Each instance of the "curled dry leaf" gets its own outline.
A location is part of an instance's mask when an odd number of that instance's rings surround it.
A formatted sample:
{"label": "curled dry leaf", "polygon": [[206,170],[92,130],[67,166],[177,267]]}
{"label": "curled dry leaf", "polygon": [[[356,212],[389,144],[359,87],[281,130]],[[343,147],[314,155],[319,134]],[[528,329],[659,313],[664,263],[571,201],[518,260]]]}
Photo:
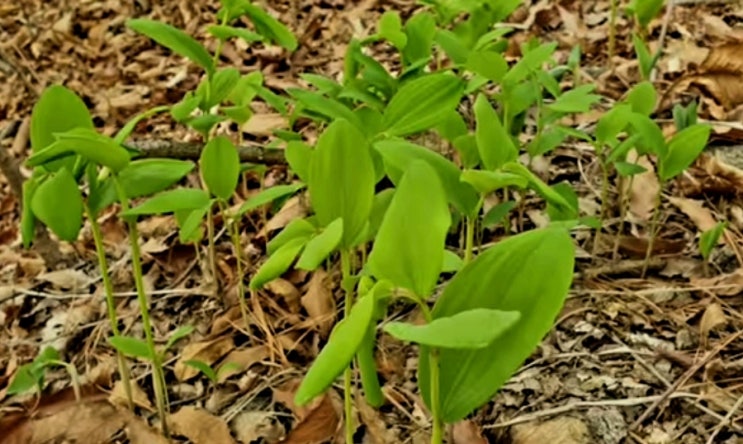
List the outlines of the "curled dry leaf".
{"label": "curled dry leaf", "polygon": [[318,328],[322,337],[326,338],[335,322],[336,306],[332,291],[329,285],[327,272],[318,269],[314,273],[308,285],[307,291],[301,299],[301,303],[307,312],[310,318],[314,321]]}
{"label": "curled dry leaf", "polygon": [[584,422],[576,418],[568,417],[562,417],[556,419],[536,424],[532,423],[520,424],[513,427],[511,434],[513,444],[542,444],[546,443],[555,444],[592,444],[593,442],[591,435],[587,426]]}
{"label": "curled dry leaf", "polygon": [[230,426],[238,440],[244,444],[250,444],[259,440],[270,442],[277,442],[286,434],[283,426],[275,417],[274,413],[270,412],[254,411],[244,411],[239,414],[231,421]]}
{"label": "curled dry leaf", "polygon": [[341,418],[338,409],[334,404],[330,395],[325,395],[321,400],[307,415],[304,419],[299,421],[283,442],[285,444],[320,444],[326,442],[334,436],[339,427]]}
{"label": "curled dry leaf", "polygon": [[180,435],[187,438],[194,444],[234,444],[235,442],[226,423],[220,418],[213,415],[205,410],[189,406],[182,408],[174,414],[170,416],[169,420],[174,434]]}
{"label": "curled dry leaf", "polygon": [[233,350],[222,360],[220,366],[228,366],[224,371],[220,371],[218,375],[220,383],[237,374],[244,372],[253,365],[265,359],[269,356],[269,351],[266,345],[261,345],[248,348]]}
{"label": "curled dry leaf", "polygon": [[257,236],[262,237],[273,231],[284,227],[294,220],[306,216],[308,210],[302,196],[295,196],[286,201],[281,210],[272,217],[261,230]]}
{"label": "curled dry leaf", "polygon": [[453,424],[451,431],[452,439],[453,444],[488,444],[488,440],[483,435],[479,426],[472,421],[468,420],[463,420]]}
{"label": "curled dry leaf", "polygon": [[706,291],[719,296],[735,296],[743,293],[743,269],[738,269],[731,273],[721,275],[710,278],[701,278],[691,279],[690,284],[697,288],[702,288]]}
{"label": "curled dry leaf", "polygon": [[645,172],[635,175],[632,180],[623,180],[622,185],[623,194],[629,193],[629,208],[630,212],[643,221],[649,221],[656,206],[656,201],[660,186],[653,164],[644,156],[638,159],[634,150],[628,154],[628,162],[634,162],[646,169]]}
{"label": "curled dry leaf", "polygon": [[[670,197],[669,201],[692,220],[701,233],[713,229],[717,224],[717,222],[710,210],[705,207],[701,201],[686,198]],[[721,244],[725,242],[724,237],[722,235],[718,242]]]}
{"label": "curled dry leaf", "polygon": [[707,340],[710,332],[716,327],[727,324],[728,320],[720,304],[715,301],[707,306],[700,321],[700,333],[703,339]]}
{"label": "curled dry leaf", "polygon": [[[154,412],[155,410],[147,394],[139,385],[136,380],[131,379],[132,399],[135,405],[150,412]],[[116,381],[109,397],[109,402],[121,408],[128,408],[128,402],[122,381]]]}
{"label": "curled dry leaf", "polygon": [[43,273],[37,276],[37,279],[43,282],[49,282],[55,287],[61,289],[70,290],[74,292],[80,292],[92,282],[92,278],[81,270],[69,269],[60,270]]}
{"label": "curled dry leaf", "polygon": [[234,349],[235,345],[232,337],[224,336],[212,340],[193,343],[185,346],[180,357],[175,365],[174,372],[178,380],[182,382],[194,377],[199,373],[197,369],[184,363],[190,360],[200,361],[210,366]]}

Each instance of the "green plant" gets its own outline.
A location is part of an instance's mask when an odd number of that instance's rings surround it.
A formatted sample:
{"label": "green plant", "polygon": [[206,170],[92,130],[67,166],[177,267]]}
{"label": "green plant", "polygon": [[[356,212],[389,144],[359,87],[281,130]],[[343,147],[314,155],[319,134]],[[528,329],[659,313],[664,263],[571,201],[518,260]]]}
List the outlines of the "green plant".
{"label": "green plant", "polygon": [[720,239],[724,233],[727,226],[727,222],[719,222],[712,228],[701,233],[699,241],[699,249],[702,256],[705,275],[709,275],[709,266],[711,254],[717,244],[719,243]]}
{"label": "green plant", "polygon": [[18,368],[14,376],[7,389],[7,394],[12,395],[25,393],[33,390],[40,395],[44,388],[46,370],[50,368],[60,366],[64,368],[70,376],[75,397],[78,402],[81,398],[79,379],[77,371],[73,365],[62,360],[57,350],[52,347],[48,346],[39,352],[37,356],[32,362],[23,365]]}

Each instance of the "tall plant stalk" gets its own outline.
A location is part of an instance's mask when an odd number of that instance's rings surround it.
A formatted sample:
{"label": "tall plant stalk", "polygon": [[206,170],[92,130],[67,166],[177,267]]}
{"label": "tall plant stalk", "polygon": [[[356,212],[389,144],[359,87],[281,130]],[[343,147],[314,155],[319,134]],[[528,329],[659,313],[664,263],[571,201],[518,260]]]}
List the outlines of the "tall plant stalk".
{"label": "tall plant stalk", "polygon": [[[354,427],[352,416],[353,411],[352,388],[352,370],[353,362],[348,365],[344,371],[344,404],[345,426],[345,437],[347,443],[353,443]],[[348,318],[350,314],[354,300],[353,289],[352,285],[349,281],[351,276],[351,260],[349,250],[342,250],[341,255],[342,285],[344,292],[344,318]]]}
{"label": "tall plant stalk", "polygon": [[[149,313],[149,305],[144,285],[141,261],[141,251],[138,240],[139,236],[136,222],[136,218],[127,218],[133,270],[137,295],[146,341],[152,362],[153,372],[152,378],[158,412],[161,423],[161,429],[166,438],[170,437],[167,421],[167,395],[161,357],[155,348],[154,334]],[[130,208],[129,199],[117,177],[113,178],[116,187],[122,211],[127,212]]]}
{"label": "tall plant stalk", "polygon": [[[118,320],[116,310],[115,300],[113,294],[113,284],[111,280],[103,242],[103,238],[100,226],[95,215],[86,203],[85,211],[90,221],[96,250],[99,267],[101,273],[107,305],[107,311],[113,336],[119,336]],[[124,356],[121,352],[117,351],[117,358],[119,371],[128,405],[130,409],[134,408],[132,393],[131,381],[128,367]]]}
{"label": "tall plant stalk", "polygon": [[661,206],[662,186],[660,186],[655,201],[655,208],[651,219],[650,230],[647,248],[642,270],[641,277],[644,278],[647,272],[651,255],[654,247],[655,240],[657,233],[661,210]]}
{"label": "tall plant stalk", "polygon": [[615,65],[613,60],[616,48],[616,22],[618,11],[618,6],[617,4],[618,0],[610,0],[610,20],[609,25],[608,48],[608,54],[609,64],[612,71],[613,72],[615,68]]}

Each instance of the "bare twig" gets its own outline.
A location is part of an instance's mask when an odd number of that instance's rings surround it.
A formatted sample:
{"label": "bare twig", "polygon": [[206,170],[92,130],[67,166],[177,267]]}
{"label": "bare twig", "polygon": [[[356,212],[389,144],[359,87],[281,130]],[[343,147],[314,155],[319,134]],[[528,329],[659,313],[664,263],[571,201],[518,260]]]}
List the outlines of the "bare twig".
{"label": "bare twig", "polygon": [[711,434],[706,444],[713,444],[717,436],[729,422],[730,424],[733,417],[741,407],[743,404],[743,396],[741,396],[721,421],[720,421]]}
{"label": "bare twig", "polygon": [[[163,140],[133,140],[125,143],[125,147],[138,151],[142,157],[157,157],[183,159],[198,159],[201,153],[203,144]],[[241,161],[246,162],[270,165],[277,164],[282,164],[286,162],[283,149],[269,149],[258,146],[240,146],[238,149]]]}

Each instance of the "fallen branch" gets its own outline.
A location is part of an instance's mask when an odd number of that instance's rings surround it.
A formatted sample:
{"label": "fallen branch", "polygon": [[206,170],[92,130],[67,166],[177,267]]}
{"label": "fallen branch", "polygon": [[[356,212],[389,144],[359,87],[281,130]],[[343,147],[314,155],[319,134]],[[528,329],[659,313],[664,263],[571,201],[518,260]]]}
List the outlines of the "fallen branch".
{"label": "fallen branch", "polygon": [[[138,151],[141,157],[149,158],[153,157],[181,159],[191,159],[195,160],[199,158],[204,145],[197,143],[181,142],[166,140],[133,140],[124,144],[127,148]],[[257,146],[240,146],[238,149],[241,162],[255,163],[268,165],[285,164],[286,160],[284,154],[284,150],[280,149],[265,148]]]}

